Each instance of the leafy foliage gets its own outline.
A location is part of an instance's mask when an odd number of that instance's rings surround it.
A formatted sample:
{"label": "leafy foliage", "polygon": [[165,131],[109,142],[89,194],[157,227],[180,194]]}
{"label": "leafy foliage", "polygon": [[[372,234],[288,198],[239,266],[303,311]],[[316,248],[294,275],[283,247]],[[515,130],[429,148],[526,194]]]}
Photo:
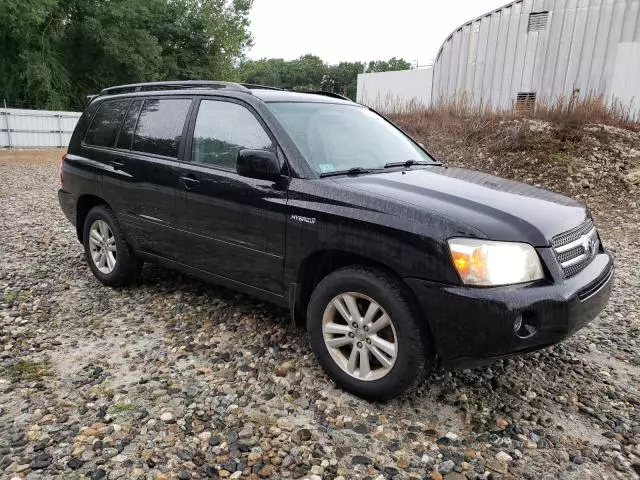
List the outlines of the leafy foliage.
{"label": "leafy foliage", "polygon": [[258,84],[302,91],[330,91],[342,94],[351,98],[355,98],[357,86],[357,75],[366,72],[378,72],[396,70],[405,70],[411,68],[411,64],[403,59],[392,58],[388,61],[380,60],[367,63],[357,62],[341,62],[335,65],[329,65],[323,62],[319,57],[308,54],[291,61],[276,58],[253,60],[247,60],[240,65],[238,75],[241,81],[248,83]]}
{"label": "leafy foliage", "polygon": [[11,105],[39,108],[66,108],[82,106],[85,96],[110,85],[135,82],[170,79],[209,79],[230,77],[245,48],[251,45],[248,15],[253,0],[21,0],[0,0],[0,17],[4,20],[0,32],[0,97],[6,98]]}
{"label": "leafy foliage", "polygon": [[277,58],[241,61],[245,50],[252,45],[248,16],[253,0],[20,0],[0,0],[0,53],[0,99],[5,99],[10,106],[27,108],[82,109],[86,96],[112,85],[160,80],[208,79],[233,80],[303,91],[325,90],[340,93],[355,99],[358,74],[367,71],[375,72],[410,68],[410,64],[402,59],[379,60],[368,63],[346,61],[330,66],[317,56],[308,54],[290,62]]}

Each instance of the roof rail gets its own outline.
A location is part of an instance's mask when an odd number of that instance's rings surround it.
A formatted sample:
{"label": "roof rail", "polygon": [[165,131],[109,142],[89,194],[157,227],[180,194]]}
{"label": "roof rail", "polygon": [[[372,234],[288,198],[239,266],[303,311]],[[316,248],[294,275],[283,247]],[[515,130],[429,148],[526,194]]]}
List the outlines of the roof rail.
{"label": "roof rail", "polygon": [[351,102],[353,102],[354,101],[347,97],[333,92],[323,91],[312,91],[308,92],[300,92],[303,93],[307,93],[326,96],[329,97],[336,98],[344,100]]}
{"label": "roof rail", "polygon": [[277,87],[264,85],[247,83],[240,83],[241,86],[251,89],[255,89],[272,90],[284,91],[284,89]]}
{"label": "roof rail", "polygon": [[100,95],[108,95],[124,93],[128,93],[146,91],[152,91],[174,89],[190,89],[194,88],[213,89],[225,89],[250,93],[248,88],[237,83],[221,81],[187,80],[189,81],[170,81],[150,82],[122,85],[105,88],[100,92]]}

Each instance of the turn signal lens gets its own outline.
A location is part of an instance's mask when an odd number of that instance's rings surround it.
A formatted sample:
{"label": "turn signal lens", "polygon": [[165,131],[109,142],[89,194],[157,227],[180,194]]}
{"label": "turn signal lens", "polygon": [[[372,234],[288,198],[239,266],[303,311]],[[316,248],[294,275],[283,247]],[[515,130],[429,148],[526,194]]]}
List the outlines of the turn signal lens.
{"label": "turn signal lens", "polygon": [[463,238],[455,238],[448,241],[454,266],[464,284],[479,286],[493,286],[515,284],[533,281],[545,278],[538,254],[531,245],[523,243],[505,242]]}

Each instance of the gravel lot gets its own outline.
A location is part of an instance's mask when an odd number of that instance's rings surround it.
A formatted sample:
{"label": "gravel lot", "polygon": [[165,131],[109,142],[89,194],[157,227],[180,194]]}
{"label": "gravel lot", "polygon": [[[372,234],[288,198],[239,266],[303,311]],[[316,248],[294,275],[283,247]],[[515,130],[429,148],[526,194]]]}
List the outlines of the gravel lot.
{"label": "gravel lot", "polygon": [[574,479],[603,478],[640,478],[640,261],[640,212],[631,207],[621,225],[616,210],[625,205],[597,205],[597,220],[608,227],[600,233],[617,258],[617,277],[613,299],[598,320],[561,345],[481,369],[433,373],[418,391],[386,404],[372,404],[338,391],[316,365],[302,330],[290,327],[288,313],[259,301],[147,264],[140,285],[122,291],[104,287],[90,274],[75,234],[57,206],[57,154],[41,154],[56,161],[32,162],[8,152],[0,156],[0,478],[182,479],[199,478],[426,478],[456,480],[481,478]]}

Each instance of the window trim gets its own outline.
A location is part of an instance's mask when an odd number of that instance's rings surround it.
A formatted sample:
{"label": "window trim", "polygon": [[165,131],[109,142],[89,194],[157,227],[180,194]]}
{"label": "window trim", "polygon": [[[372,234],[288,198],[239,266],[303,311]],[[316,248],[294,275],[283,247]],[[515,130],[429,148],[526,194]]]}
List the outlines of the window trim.
{"label": "window trim", "polygon": [[[131,151],[134,136],[140,114],[144,105],[144,98],[140,99],[132,98],[126,113],[124,117],[114,143],[114,149],[119,150]],[[132,135],[131,142],[128,149],[122,147],[118,147],[118,142],[124,125],[124,121],[126,120],[129,113],[133,105],[137,100],[141,100],[141,104],[138,111],[135,122]]]}
{"label": "window trim", "polygon": [[[98,148],[103,148],[114,149],[124,121],[128,112],[132,102],[132,98],[121,98],[117,99],[108,99],[102,102],[96,109],[93,113],[85,131],[82,139],[81,146],[85,147]],[[100,111],[105,105],[109,103],[122,101],[125,100],[130,101],[125,113],[122,119],[118,128],[115,140],[111,146],[98,145],[90,144],[86,142],[86,138],[91,127],[96,117]]]}
{"label": "window trim", "polygon": [[200,106],[203,101],[211,101],[233,103],[245,108],[254,116],[276,148],[276,155],[281,164],[281,170],[284,170],[286,165],[287,176],[290,176],[290,168],[289,163],[280,145],[275,136],[266,123],[255,109],[249,104],[234,97],[227,97],[211,95],[212,96],[196,96],[192,113],[189,124],[188,137],[187,141],[184,146],[185,147],[183,161],[185,164],[237,174],[236,168],[226,167],[222,165],[201,163],[193,161],[192,154],[193,136]]}
{"label": "window trim", "polygon": [[[197,97],[189,95],[151,96],[143,96],[143,103],[141,107],[135,125],[130,149],[117,149],[117,150],[130,152],[134,154],[145,155],[166,160],[181,161],[184,146],[186,142],[185,134],[187,134],[188,130],[187,128],[191,120],[194,105]],[[140,116],[147,100],[164,100],[176,99],[185,100],[189,100],[190,104],[187,110],[181,135],[181,139],[176,157],[152,153],[133,149],[133,146]]]}

